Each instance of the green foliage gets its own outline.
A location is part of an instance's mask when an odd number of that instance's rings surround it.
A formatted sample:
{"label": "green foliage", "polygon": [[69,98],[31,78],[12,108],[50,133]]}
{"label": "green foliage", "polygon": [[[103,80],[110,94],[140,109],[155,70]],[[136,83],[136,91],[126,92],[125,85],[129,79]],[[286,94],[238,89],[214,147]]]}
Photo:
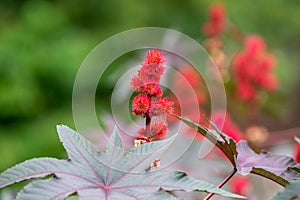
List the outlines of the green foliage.
{"label": "green foliage", "polygon": [[147,143],[133,149],[128,154],[123,150],[121,138],[116,127],[107,144],[107,148],[105,152],[97,152],[91,143],[79,134],[65,126],[58,126],[58,131],[60,139],[64,147],[68,154],[68,160],[61,160],[53,158],[39,158],[28,160],[9,169],[0,174],[0,188],[7,186],[19,181],[51,175],[48,179],[33,181],[26,186],[17,194],[17,199],[61,199],[69,196],[75,194],[81,198],[98,199],[139,199],[177,199],[166,191],[182,190],[187,192],[196,191],[210,192],[234,198],[243,198],[242,196],[231,193],[218,188],[206,182],[197,180],[180,171],[168,172],[157,170],[148,171],[147,169],[153,162],[156,158],[160,157],[169,146],[173,140],[174,136],[165,140]]}
{"label": "green foliage", "polygon": [[[200,28],[206,18],[207,8],[213,2],[206,0],[189,0],[184,2],[176,0],[162,1],[142,1],[138,0],[126,1],[113,0],[100,2],[93,0],[82,1],[78,0],[54,1],[47,0],[39,1],[2,0],[0,5],[0,149],[2,160],[0,164],[0,171],[26,158],[45,155],[60,156],[64,153],[56,141],[56,137],[52,135],[50,127],[63,121],[71,124],[71,93],[76,72],[87,53],[97,44],[113,34],[132,28],[147,26],[156,26],[176,29],[185,33],[201,42]],[[287,98],[286,104],[290,104],[292,99],[298,105],[297,98],[290,98],[289,94],[294,94],[293,90],[298,80],[299,64],[299,50],[300,16],[298,0],[292,0],[287,3],[283,0],[272,2],[256,0],[251,1],[232,1],[224,0],[224,4],[232,23],[236,24],[248,33],[259,33],[265,37],[278,61],[278,74],[282,85],[280,98]],[[268,111],[279,116],[280,110],[286,110],[293,107],[292,105],[282,106],[282,101],[276,104],[278,96],[271,96],[265,104]],[[103,108],[109,98],[110,83],[103,79],[104,85],[100,104],[97,108]],[[47,140],[47,144],[42,145],[36,140]],[[296,117],[292,117],[294,124],[299,124]]]}
{"label": "green foliage", "polygon": [[[50,109],[55,109],[65,103],[69,103],[74,77],[80,64],[88,52],[101,41],[115,33],[128,29],[143,26],[180,27],[179,30],[197,39],[202,38],[198,30],[206,19],[207,9],[211,2],[205,1],[187,1],[183,4],[178,1],[166,1],[157,3],[137,0],[126,2],[114,0],[101,2],[91,0],[85,1],[65,1],[61,2],[55,1],[9,1],[5,0],[0,8],[0,31],[0,118],[1,122],[14,122],[36,117],[40,111],[46,112]],[[273,9],[269,8],[269,3],[257,1],[254,3],[225,1],[230,19],[248,33],[261,33],[264,37],[269,38],[272,45],[296,53],[296,49],[290,49],[291,44],[295,44],[294,40],[298,37],[291,37],[298,35],[300,29],[298,21],[299,17],[297,2],[292,0],[288,5],[283,1],[278,1],[272,5]],[[285,72],[279,74],[285,77],[297,73],[287,73],[288,69],[297,71],[296,65],[291,58],[287,59],[279,50],[277,54]],[[271,27],[278,27],[279,24],[284,24],[285,29],[278,29],[275,33]],[[293,79],[285,79],[283,83],[293,82],[289,85],[294,84]],[[253,18],[263,19],[265,20],[255,20],[253,24]],[[259,7],[252,7],[259,3]],[[168,7],[168,12],[164,9]]]}

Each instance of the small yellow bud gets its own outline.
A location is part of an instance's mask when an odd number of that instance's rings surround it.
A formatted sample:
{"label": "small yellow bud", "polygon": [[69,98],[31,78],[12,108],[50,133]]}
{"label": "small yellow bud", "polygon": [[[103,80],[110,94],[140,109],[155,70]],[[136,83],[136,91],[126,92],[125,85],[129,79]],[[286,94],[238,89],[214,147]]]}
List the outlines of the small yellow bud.
{"label": "small yellow bud", "polygon": [[141,145],[141,144],[140,140],[134,140],[134,147],[137,147]]}
{"label": "small yellow bud", "polygon": [[154,169],[155,168],[159,168],[160,166],[160,159],[156,159],[153,164]]}
{"label": "small yellow bud", "polygon": [[155,168],[159,168],[160,166],[160,160],[158,163],[157,161],[154,165]]}

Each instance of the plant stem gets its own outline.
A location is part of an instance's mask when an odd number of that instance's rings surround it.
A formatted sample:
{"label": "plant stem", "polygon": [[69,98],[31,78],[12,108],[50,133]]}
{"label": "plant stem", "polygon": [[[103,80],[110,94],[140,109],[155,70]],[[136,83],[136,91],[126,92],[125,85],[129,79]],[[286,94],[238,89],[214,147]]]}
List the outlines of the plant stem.
{"label": "plant stem", "polygon": [[147,112],[145,116],[146,118],[145,126],[146,130],[146,137],[150,137],[151,135],[150,130],[151,118]]}
{"label": "plant stem", "polygon": [[[145,113],[146,120],[145,122],[146,136],[146,137],[150,137],[151,135],[150,124],[151,126],[151,118],[149,114],[149,111]],[[150,103],[149,107],[151,107],[151,96],[149,95],[147,95],[150,101]]]}
{"label": "plant stem", "polygon": [[[237,170],[235,167],[231,172],[218,186],[218,188],[220,188],[224,186],[234,175],[237,171]],[[215,193],[210,193],[203,199],[205,200],[209,200],[214,194]]]}

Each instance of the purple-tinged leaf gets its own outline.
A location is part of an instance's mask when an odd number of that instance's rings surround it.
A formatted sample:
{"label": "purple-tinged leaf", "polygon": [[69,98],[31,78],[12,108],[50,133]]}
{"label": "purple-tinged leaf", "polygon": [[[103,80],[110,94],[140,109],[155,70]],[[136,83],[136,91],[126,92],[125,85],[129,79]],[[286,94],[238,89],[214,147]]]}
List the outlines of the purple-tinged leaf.
{"label": "purple-tinged leaf", "polygon": [[81,170],[83,169],[78,169],[74,166],[67,160],[60,160],[53,158],[36,158],[29,160],[8,169],[0,175],[0,188],[10,185],[14,183],[29,179],[34,178],[44,177],[51,174],[58,176],[57,177],[65,176],[84,177],[88,178],[82,178],[81,182],[82,181],[88,181],[94,182],[96,180],[89,171]]}
{"label": "purple-tinged leaf", "polygon": [[237,145],[237,150],[238,154],[236,159],[236,163],[237,169],[240,174],[245,175],[249,174],[251,172],[255,173],[260,171],[257,170],[264,170],[266,173],[269,172],[274,175],[287,181],[290,181],[297,178],[300,178],[300,174],[291,168],[300,168],[300,164],[294,161],[291,157],[283,155],[276,155],[263,151],[259,154],[256,154],[248,145],[247,141],[240,141]]}
{"label": "purple-tinged leaf", "polygon": [[101,185],[104,185],[104,179],[103,174],[98,172],[105,169],[105,167],[101,161],[100,160],[100,154],[95,148],[92,144],[79,134],[66,126],[60,125],[62,126],[57,126],[57,129],[59,137],[63,145],[66,150],[69,157],[69,161],[70,159],[74,165],[78,164],[79,165],[83,165],[81,167],[90,172],[94,174],[94,178],[98,179],[97,180],[96,182]]}
{"label": "purple-tinged leaf", "polygon": [[[70,195],[77,192],[82,190],[84,191],[86,190],[98,188],[99,187],[93,184],[93,183],[82,181],[80,177],[77,177],[63,176],[59,178],[50,178],[50,179],[34,181],[23,188],[18,194],[16,200],[31,200],[54,199],[52,200],[64,199]],[[100,193],[102,191],[102,196],[97,196],[99,200],[100,199],[104,199],[105,196],[103,191],[99,190]]]}
{"label": "purple-tinged leaf", "polygon": [[[285,186],[289,181],[300,177],[300,170],[299,165],[291,158],[287,156],[280,156],[262,152],[262,153],[258,155],[249,148],[247,142],[244,141],[239,143],[239,148],[234,140],[218,129],[218,128],[214,123],[210,122],[210,124],[214,130],[211,130],[201,125],[194,123],[188,119],[175,115],[173,115],[183,122],[189,126],[193,128],[199,133],[208,139],[218,147],[225,155],[229,160],[233,166],[237,168],[239,172],[244,175],[251,173],[256,174],[274,181],[283,186]],[[295,138],[296,142],[300,142],[299,139]],[[277,169],[277,165],[279,166]]]}
{"label": "purple-tinged leaf", "polygon": [[64,199],[71,195],[76,194],[79,198],[84,200],[103,199],[107,200],[110,199],[118,200],[131,199],[177,199],[165,191],[181,190],[186,191],[202,191],[215,193],[230,197],[242,197],[218,188],[208,183],[194,179],[181,172],[163,172],[158,170],[146,171],[146,169],[155,159],[159,158],[172,142],[174,137],[164,140],[144,144],[126,153],[122,147],[122,141],[116,127],[107,145],[106,151],[101,153],[97,152],[93,145],[78,133],[65,126],[58,126],[59,137],[68,154],[69,160],[60,160],[52,158],[39,158],[30,160],[11,168],[0,174],[0,188],[24,180],[32,178],[41,177],[51,174],[54,176],[44,180],[38,180],[31,183],[24,187],[17,195],[17,200],[32,200],[49,199],[53,200]]}
{"label": "purple-tinged leaf", "polygon": [[[117,189],[124,190],[124,192],[127,190],[131,190],[135,191],[139,193],[154,192],[161,188],[168,191],[183,190],[189,192],[199,190],[207,192],[217,193],[217,194],[221,193],[225,196],[230,195],[230,193],[218,188],[212,184],[189,177],[186,173],[178,171],[173,172],[146,172],[142,174],[132,174],[128,175],[128,180],[123,180],[115,184],[111,185],[114,190]],[[139,188],[138,192],[135,188]]]}

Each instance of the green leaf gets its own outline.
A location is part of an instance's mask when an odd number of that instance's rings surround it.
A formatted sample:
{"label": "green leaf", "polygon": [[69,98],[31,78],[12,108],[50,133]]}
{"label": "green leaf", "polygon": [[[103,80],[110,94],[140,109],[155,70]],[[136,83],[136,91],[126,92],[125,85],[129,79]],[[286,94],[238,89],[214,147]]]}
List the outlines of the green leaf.
{"label": "green leaf", "polygon": [[278,194],[271,199],[273,200],[289,200],[296,199],[296,197],[300,197],[300,189],[299,191],[300,185],[300,180],[295,180],[297,181],[293,181],[288,184],[282,192],[281,190]]}
{"label": "green leaf", "polygon": [[68,160],[60,160],[53,158],[38,158],[27,161],[13,167],[0,174],[0,188],[23,180],[51,175],[53,176],[44,180],[37,180],[30,183],[23,188],[17,195],[17,200],[64,199],[71,196],[77,196],[81,199],[112,199],[116,200],[133,199],[177,199],[166,191],[180,190],[188,192],[195,191],[209,192],[235,198],[242,198],[242,196],[234,194],[218,188],[212,184],[189,177],[187,174],[178,171],[172,172],[167,172],[159,170],[145,170],[152,164],[154,160],[160,157],[172,142],[175,136],[168,139],[148,143],[135,148],[128,152],[124,152],[121,139],[116,127],[108,142],[106,151],[98,153],[92,144],[79,134],[65,126],[57,126],[59,137],[68,154]]}

